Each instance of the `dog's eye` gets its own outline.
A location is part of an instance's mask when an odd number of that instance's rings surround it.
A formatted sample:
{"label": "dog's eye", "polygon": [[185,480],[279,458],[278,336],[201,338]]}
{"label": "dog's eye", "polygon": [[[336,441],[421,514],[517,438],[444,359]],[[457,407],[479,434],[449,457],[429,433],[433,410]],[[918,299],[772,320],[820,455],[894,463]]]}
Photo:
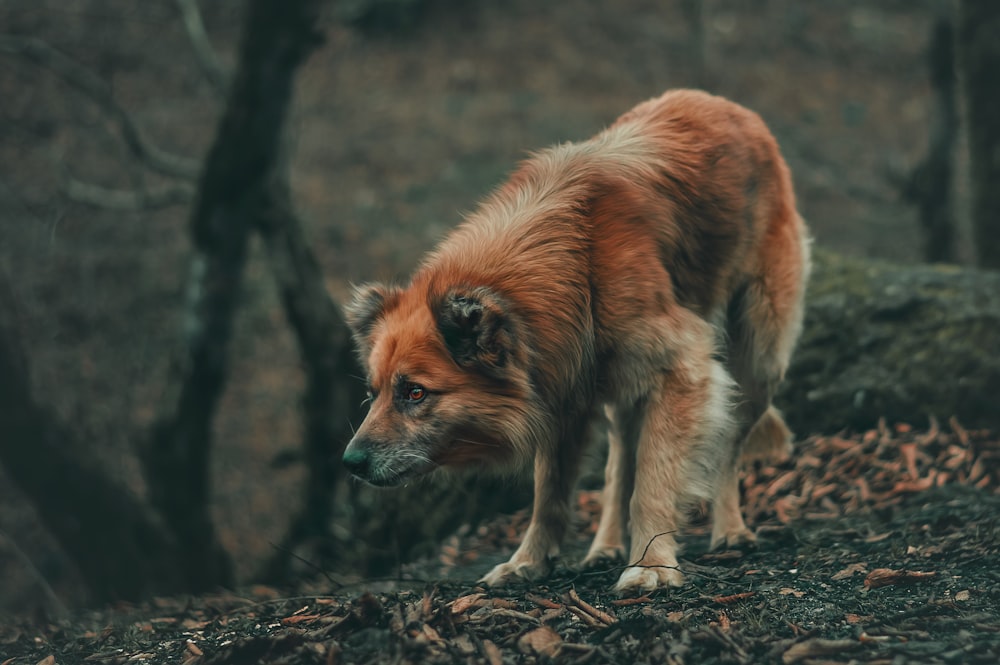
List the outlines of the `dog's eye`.
{"label": "dog's eye", "polygon": [[425,399],[427,392],[425,388],[418,384],[407,384],[405,396],[406,400],[411,403],[419,403]]}

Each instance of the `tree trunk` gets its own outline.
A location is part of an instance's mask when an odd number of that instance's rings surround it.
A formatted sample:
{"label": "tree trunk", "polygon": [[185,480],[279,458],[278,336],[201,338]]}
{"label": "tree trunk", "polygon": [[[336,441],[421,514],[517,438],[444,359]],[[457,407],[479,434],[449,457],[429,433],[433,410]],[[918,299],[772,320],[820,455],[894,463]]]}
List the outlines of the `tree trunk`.
{"label": "tree trunk", "polygon": [[190,224],[195,251],[187,327],[187,355],[175,370],[179,390],[174,410],[159,421],[142,458],[151,498],[182,546],[182,563],[190,588],[198,590],[232,582],[230,561],[215,537],[209,510],[211,423],[225,381],[228,349],[252,221],[265,198],[269,178],[280,157],[281,139],[291,99],[295,70],[321,39],[315,27],[322,0],[253,0],[249,5],[240,48],[238,68],[216,136],[201,177]]}
{"label": "tree trunk", "polygon": [[971,212],[976,255],[979,266],[1000,269],[1000,86],[997,81],[997,74],[1000,70],[1000,4],[994,0],[961,0],[958,4],[958,32],[956,41],[964,95],[970,159]]}
{"label": "tree trunk", "polygon": [[923,257],[927,262],[953,262],[955,258],[955,231],[952,208],[953,158],[955,141],[959,123],[956,96],[954,45],[954,30],[950,20],[940,17],[933,26],[928,57],[931,83],[934,94],[934,106],[932,110],[928,152],[923,162],[917,166],[903,187],[903,196],[919,208],[919,219],[924,232]]}
{"label": "tree trunk", "polygon": [[67,554],[78,566],[94,600],[136,599],[156,593],[174,592],[181,586],[182,574],[178,563],[176,546],[168,531],[143,502],[97,467],[86,454],[87,442],[80,439],[79,432],[61,421],[47,409],[35,402],[30,388],[29,371],[14,324],[16,318],[6,284],[0,283],[0,459],[10,476],[35,506],[49,531],[61,544]]}

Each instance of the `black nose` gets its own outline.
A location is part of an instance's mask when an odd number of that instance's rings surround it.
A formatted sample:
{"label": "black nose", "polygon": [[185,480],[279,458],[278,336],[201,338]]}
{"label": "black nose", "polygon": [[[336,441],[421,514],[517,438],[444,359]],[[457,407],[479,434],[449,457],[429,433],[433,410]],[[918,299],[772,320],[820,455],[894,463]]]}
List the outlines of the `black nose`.
{"label": "black nose", "polygon": [[345,452],[343,456],[343,463],[348,470],[353,474],[362,478],[367,478],[370,464],[369,456],[367,451],[363,449],[357,448],[353,450],[349,447]]}

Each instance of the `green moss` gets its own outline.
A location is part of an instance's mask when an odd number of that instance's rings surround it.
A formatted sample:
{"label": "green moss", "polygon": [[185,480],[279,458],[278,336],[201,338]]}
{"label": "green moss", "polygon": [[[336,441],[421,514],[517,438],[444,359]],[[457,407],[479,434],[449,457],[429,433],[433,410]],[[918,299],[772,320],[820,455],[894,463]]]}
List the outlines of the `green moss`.
{"label": "green moss", "polygon": [[1000,387],[1000,274],[943,266],[898,266],[889,263],[851,259],[820,250],[815,253],[815,265],[809,291],[805,330],[780,399],[792,424],[802,433],[871,427],[881,415],[890,420],[925,421],[931,414],[945,419],[953,414],[969,426],[1000,427],[1000,410],[996,409]]}

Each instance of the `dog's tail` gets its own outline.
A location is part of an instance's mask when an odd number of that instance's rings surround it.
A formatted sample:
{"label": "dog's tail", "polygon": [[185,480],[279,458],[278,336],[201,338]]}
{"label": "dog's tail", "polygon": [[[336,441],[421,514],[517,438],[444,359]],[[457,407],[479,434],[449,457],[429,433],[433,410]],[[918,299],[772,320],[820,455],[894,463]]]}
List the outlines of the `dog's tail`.
{"label": "dog's tail", "polygon": [[785,423],[780,412],[772,405],[767,409],[750,430],[742,450],[742,461],[747,464],[756,461],[767,461],[778,462],[787,459],[792,451],[792,443],[793,435]]}

